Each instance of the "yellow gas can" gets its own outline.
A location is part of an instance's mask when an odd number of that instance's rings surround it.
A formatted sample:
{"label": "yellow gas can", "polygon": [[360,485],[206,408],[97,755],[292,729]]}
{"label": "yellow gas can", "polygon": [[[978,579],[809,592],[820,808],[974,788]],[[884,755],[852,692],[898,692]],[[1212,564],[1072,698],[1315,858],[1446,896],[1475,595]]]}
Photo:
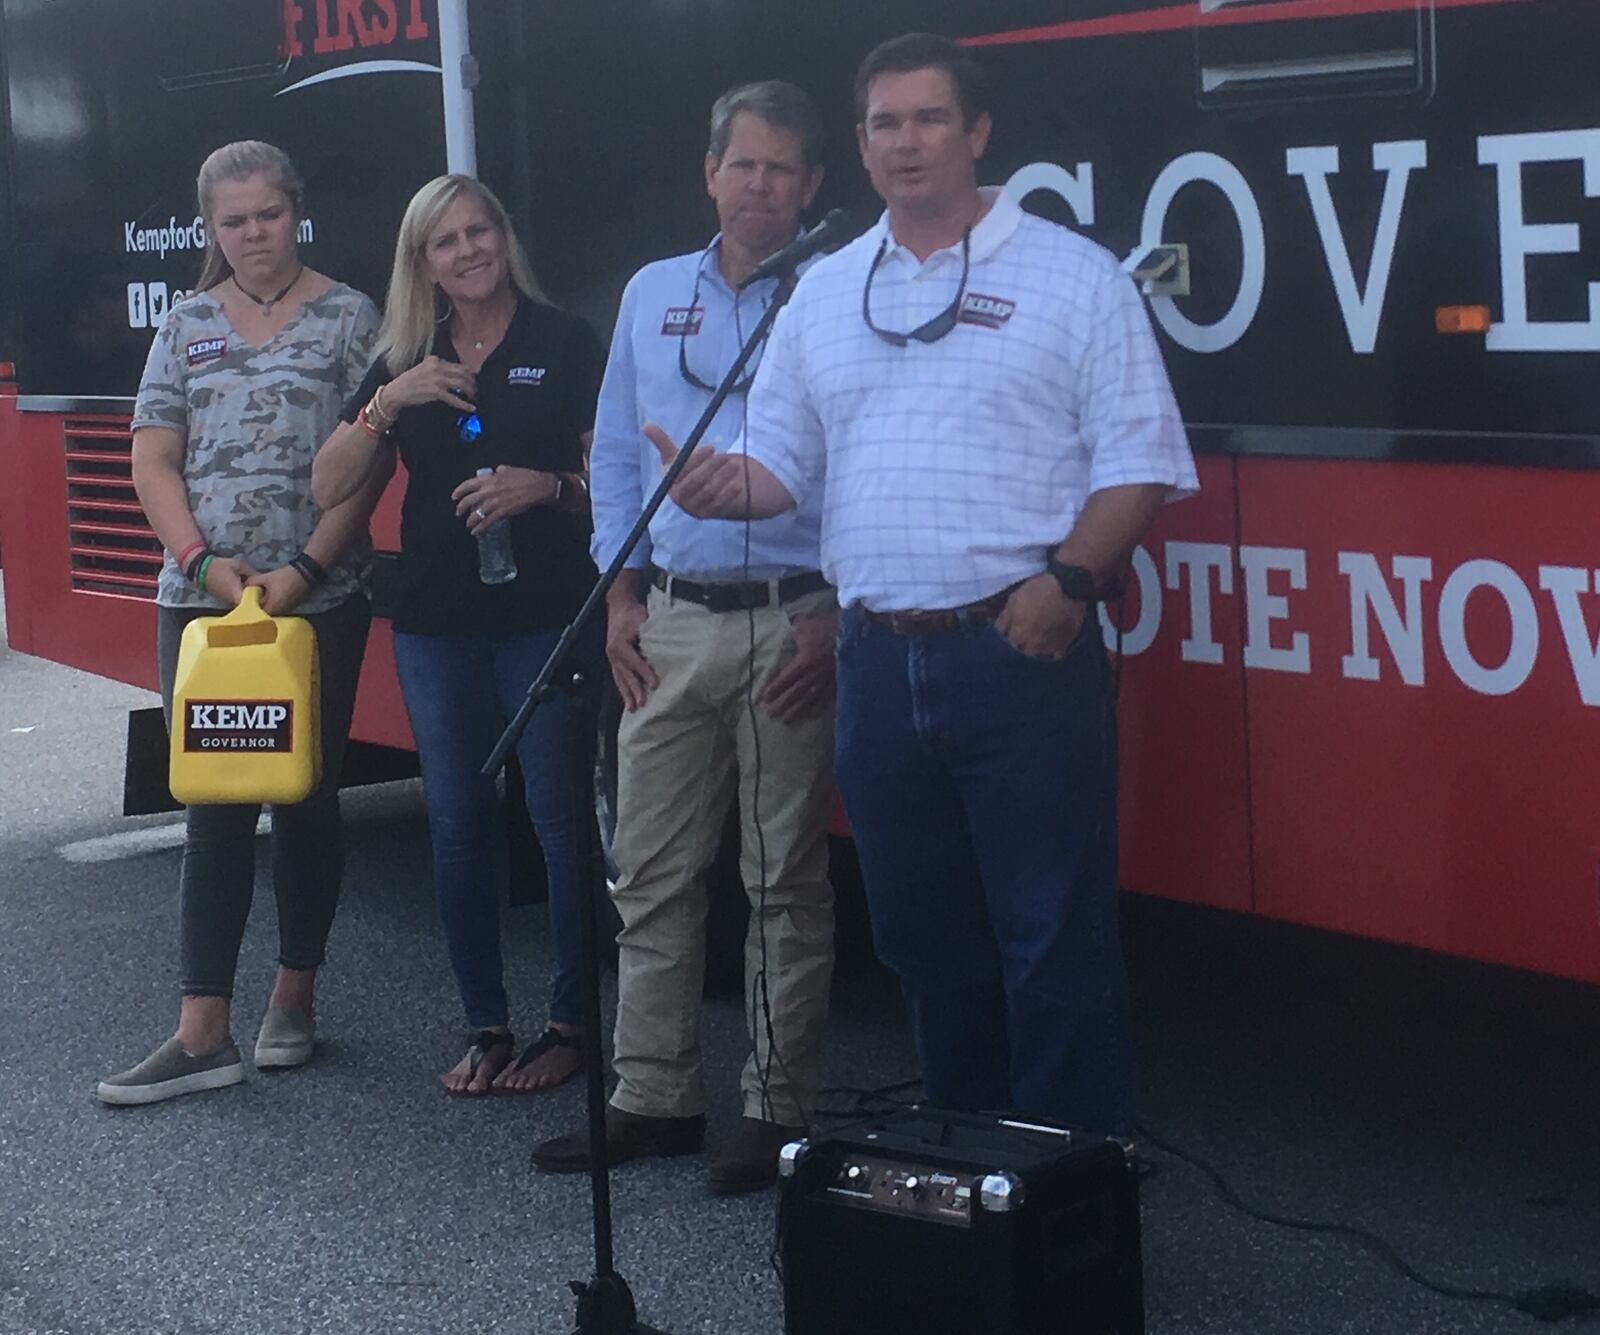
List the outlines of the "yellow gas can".
{"label": "yellow gas can", "polygon": [[221,617],[197,618],[184,629],[175,677],[170,742],[170,788],[175,799],[186,804],[253,803],[291,804],[305,799],[318,784],[321,772],[318,661],[315,635],[308,621],[294,617],[273,618],[261,609],[258,589],[250,587],[236,609]]}

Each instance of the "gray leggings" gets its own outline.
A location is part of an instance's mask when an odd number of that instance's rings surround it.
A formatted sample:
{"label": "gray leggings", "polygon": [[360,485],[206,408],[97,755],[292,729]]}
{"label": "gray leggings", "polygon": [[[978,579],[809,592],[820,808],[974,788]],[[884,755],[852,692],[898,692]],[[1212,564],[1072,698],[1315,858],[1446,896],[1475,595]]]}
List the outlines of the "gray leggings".
{"label": "gray leggings", "polygon": [[[278,909],[279,965],[301,971],[321,965],[335,912],[343,868],[343,846],[339,800],[339,780],[370,620],[370,603],[360,594],[331,609],[306,616],[317,636],[319,658],[322,777],[318,788],[299,804],[274,807],[270,842],[273,880]],[[187,807],[187,830],[180,880],[181,989],[185,995],[231,997],[242,938],[253,897],[256,828],[260,805],[202,805]],[[183,627],[198,617],[219,615],[208,609],[161,607],[158,622],[158,665],[164,709],[170,729],[173,685]]]}

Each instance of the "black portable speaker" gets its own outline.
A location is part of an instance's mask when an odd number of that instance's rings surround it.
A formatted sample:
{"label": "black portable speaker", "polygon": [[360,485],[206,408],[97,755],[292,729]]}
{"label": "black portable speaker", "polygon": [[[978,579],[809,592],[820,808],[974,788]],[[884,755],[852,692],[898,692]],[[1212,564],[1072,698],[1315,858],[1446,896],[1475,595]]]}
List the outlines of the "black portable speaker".
{"label": "black portable speaker", "polygon": [[918,1106],[787,1146],[782,1153],[778,1225],[788,1335],[1144,1335],[1144,1313],[1137,1183],[1131,1147],[1119,1141],[1032,1119],[951,1113]]}

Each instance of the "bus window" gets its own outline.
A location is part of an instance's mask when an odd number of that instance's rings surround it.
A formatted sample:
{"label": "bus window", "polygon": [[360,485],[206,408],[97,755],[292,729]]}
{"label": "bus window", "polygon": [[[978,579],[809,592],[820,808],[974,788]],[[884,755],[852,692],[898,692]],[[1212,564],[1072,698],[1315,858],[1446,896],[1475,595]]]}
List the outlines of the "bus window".
{"label": "bus window", "polygon": [[1431,0],[1413,0],[1379,12],[1341,12],[1347,6],[1326,4],[1324,16],[1308,6],[1291,15],[1280,0],[1200,0],[1195,32],[1197,98],[1202,107],[1215,108],[1299,100],[1388,96],[1427,102],[1434,88],[1434,9]]}
{"label": "bus window", "polygon": [[279,6],[257,0],[142,0],[153,26],[168,36],[161,46],[161,61],[156,73],[161,87],[168,92],[279,77],[288,65],[281,51],[283,27]]}

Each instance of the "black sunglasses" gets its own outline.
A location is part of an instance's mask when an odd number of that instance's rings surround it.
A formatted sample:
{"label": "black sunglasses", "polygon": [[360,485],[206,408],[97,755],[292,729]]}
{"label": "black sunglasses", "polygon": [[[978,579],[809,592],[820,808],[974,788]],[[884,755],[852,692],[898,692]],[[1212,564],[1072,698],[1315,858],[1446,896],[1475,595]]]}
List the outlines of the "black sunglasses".
{"label": "black sunglasses", "polygon": [[914,330],[904,333],[882,329],[871,319],[870,302],[873,279],[888,251],[889,238],[885,237],[878,250],[870,267],[863,293],[863,315],[868,328],[881,339],[894,347],[905,348],[912,340],[931,345],[946,336],[959,324],[965,296],[965,291],[970,271],[970,243],[971,229],[967,228],[962,237],[962,269],[957,293],[951,304],[943,311]]}
{"label": "black sunglasses", "polygon": [[[707,393],[715,393],[717,386],[707,383],[696,375],[688,366],[686,354],[686,341],[693,313],[699,306],[700,285],[708,250],[702,257],[696,275],[688,315],[680,331],[678,355],[680,376],[688,385]],[[735,394],[747,393],[756,375],[756,369],[748,369],[740,381],[733,386],[730,393]]]}

